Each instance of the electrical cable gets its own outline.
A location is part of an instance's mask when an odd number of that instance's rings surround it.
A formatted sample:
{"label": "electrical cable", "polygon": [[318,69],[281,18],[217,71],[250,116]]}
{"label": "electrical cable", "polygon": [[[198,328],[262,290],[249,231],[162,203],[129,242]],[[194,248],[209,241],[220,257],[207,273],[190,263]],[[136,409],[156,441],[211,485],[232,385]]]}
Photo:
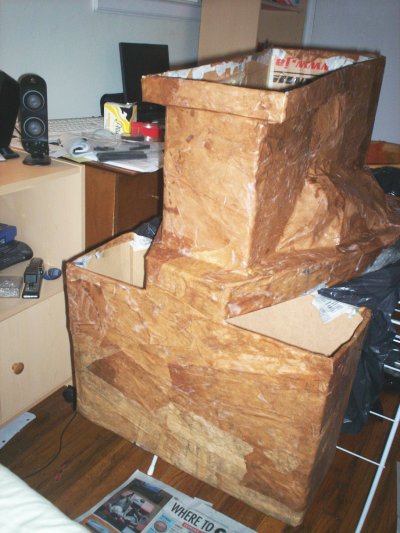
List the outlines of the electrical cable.
{"label": "electrical cable", "polygon": [[75,418],[77,414],[77,411],[74,411],[74,412],[69,420],[68,420],[63,429],[60,436],[59,447],[57,451],[53,457],[43,466],[25,476],[21,476],[22,479],[25,480],[37,474],[45,469],[49,466],[56,460],[60,453],[62,449],[62,443],[64,435],[66,431]]}

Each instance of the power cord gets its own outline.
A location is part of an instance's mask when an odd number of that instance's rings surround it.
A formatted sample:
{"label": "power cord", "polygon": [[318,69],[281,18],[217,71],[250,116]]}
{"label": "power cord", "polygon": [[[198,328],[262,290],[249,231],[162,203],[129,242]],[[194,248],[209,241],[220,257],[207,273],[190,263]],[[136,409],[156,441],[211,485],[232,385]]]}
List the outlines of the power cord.
{"label": "power cord", "polygon": [[21,476],[22,479],[25,480],[37,474],[45,469],[49,466],[56,460],[60,453],[62,449],[62,443],[64,435],[66,431],[71,424],[75,418],[77,414],[77,411],[74,411],[74,412],[70,418],[65,425],[62,431],[60,436],[59,447],[57,451],[53,457],[43,466],[36,470],[25,476]]}

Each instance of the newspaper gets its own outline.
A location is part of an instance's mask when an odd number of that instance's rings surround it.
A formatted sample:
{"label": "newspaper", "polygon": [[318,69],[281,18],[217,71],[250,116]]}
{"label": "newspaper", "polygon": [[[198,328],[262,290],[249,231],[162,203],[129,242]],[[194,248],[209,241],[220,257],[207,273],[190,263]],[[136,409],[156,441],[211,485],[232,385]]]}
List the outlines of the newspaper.
{"label": "newspaper", "polygon": [[166,484],[137,470],[128,480],[108,495],[89,511],[78,517],[77,521],[83,525],[90,531],[102,533],[248,533],[256,532],[215,510],[210,503],[200,499],[190,497]]}
{"label": "newspaper", "polygon": [[360,55],[357,61],[353,58],[342,56],[332,55],[332,57],[316,57],[311,60],[307,60],[291,54],[289,50],[274,48],[272,51],[272,55],[268,75],[267,86],[271,89],[283,89],[288,87],[301,85],[316,77],[349,65],[359,61],[363,61],[369,59]]}

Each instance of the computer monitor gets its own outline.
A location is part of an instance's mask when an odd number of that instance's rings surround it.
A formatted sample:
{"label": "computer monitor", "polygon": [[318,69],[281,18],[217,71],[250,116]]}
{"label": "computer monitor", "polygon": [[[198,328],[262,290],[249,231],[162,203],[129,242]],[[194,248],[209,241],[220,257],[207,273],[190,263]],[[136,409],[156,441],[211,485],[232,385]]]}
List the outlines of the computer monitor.
{"label": "computer monitor", "polygon": [[126,102],[131,102],[142,103],[142,97],[141,79],[144,75],[161,73],[169,70],[169,54],[168,45],[158,44],[128,43],[122,42],[119,45],[121,65],[124,96]]}

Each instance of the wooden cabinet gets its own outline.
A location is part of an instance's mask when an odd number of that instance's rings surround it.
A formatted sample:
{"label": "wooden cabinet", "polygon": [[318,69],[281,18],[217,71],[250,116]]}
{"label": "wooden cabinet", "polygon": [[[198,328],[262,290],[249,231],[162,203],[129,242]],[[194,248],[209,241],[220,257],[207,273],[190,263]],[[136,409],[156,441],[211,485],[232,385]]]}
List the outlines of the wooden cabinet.
{"label": "wooden cabinet", "polygon": [[308,0],[301,0],[298,9],[280,9],[271,7],[272,2],[264,0],[260,11],[259,22],[257,32],[257,39],[258,43],[271,43],[275,45],[283,44],[282,45],[299,47],[303,45],[303,36],[305,24],[307,4]]}
{"label": "wooden cabinet", "polygon": [[[63,279],[43,282],[40,298],[36,300],[27,300],[20,298],[0,298],[0,424],[4,423],[21,412],[28,409],[52,392],[70,380],[72,376],[70,346],[66,323],[65,303]],[[84,167],[70,162],[53,161],[49,167],[30,167],[23,164],[21,158],[0,163],[0,221],[17,226],[17,239],[26,243],[32,248],[34,256],[43,258],[46,266],[62,267],[62,261],[84,250],[84,185],[83,181]],[[0,271],[0,275],[22,275],[28,262],[24,262]]]}
{"label": "wooden cabinet", "polygon": [[162,213],[162,169],[149,173],[142,173],[126,170],[108,165],[93,163],[87,163],[85,167],[85,185],[86,193],[85,197],[86,227],[85,244],[88,249],[122,232],[128,231],[144,221]]}
{"label": "wooden cabinet", "polygon": [[0,335],[2,342],[0,365],[1,383],[0,397],[2,421],[6,421],[18,413],[27,409],[71,379],[71,370],[69,341],[65,331],[66,323],[64,310],[65,304],[63,290],[48,298],[43,299],[42,304],[28,307],[24,312],[19,313],[0,323]]}
{"label": "wooden cabinet", "polygon": [[202,0],[201,20],[198,53],[198,60],[202,63],[231,55],[255,51],[258,43],[271,42],[269,43],[301,46],[305,19],[306,0],[301,0],[299,8],[291,11],[274,8],[266,1],[254,0]]}
{"label": "wooden cabinet", "polygon": [[[127,230],[161,213],[162,205],[162,170],[150,173],[137,173],[102,164],[91,163],[83,165],[57,160],[47,167],[30,167],[23,164],[21,158],[0,163],[0,222],[17,226],[17,239],[26,243],[32,248],[35,257],[41,257],[47,266],[61,267],[64,259],[68,259],[84,250]],[[63,282],[62,278],[52,281],[43,281],[40,298],[36,300],[27,300],[20,298],[0,298],[0,425],[32,406],[72,378],[70,345],[66,324],[65,302]],[[22,276],[28,261],[0,271],[0,276],[9,275]]]}
{"label": "wooden cabinet", "polygon": [[202,0],[201,18],[198,51],[198,60],[202,63],[229,55],[255,50],[257,43],[257,37],[261,0],[248,0],[244,2],[240,0]]}

